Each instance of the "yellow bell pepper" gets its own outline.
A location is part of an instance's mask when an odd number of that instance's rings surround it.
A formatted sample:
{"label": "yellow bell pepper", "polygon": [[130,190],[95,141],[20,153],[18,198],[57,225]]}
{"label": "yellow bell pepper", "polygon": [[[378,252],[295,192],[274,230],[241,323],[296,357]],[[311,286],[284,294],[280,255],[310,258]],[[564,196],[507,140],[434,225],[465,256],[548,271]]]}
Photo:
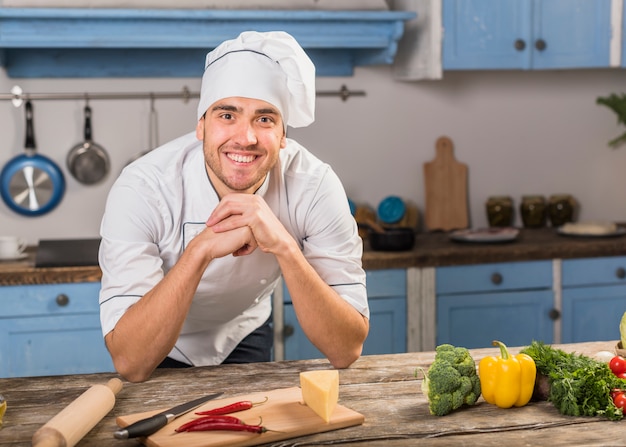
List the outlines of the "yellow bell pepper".
{"label": "yellow bell pepper", "polygon": [[494,404],[501,408],[520,407],[526,405],[530,400],[533,393],[536,375],[536,366],[534,360],[526,354],[510,355],[506,346],[501,341],[493,341],[493,345],[500,347],[501,357],[490,356],[483,358],[479,363],[479,376],[483,398],[490,404]]}

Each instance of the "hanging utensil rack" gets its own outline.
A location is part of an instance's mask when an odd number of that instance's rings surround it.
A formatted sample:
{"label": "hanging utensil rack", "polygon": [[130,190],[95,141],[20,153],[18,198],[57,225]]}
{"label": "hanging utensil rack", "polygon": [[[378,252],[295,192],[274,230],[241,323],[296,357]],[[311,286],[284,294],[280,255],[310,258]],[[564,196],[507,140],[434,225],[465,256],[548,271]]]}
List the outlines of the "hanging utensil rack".
{"label": "hanging utensil rack", "polygon": [[[111,93],[107,92],[97,93],[24,93],[20,86],[14,86],[9,94],[0,94],[0,100],[10,100],[15,107],[20,107],[26,99],[35,100],[106,100],[161,99],[181,99],[185,104],[191,99],[199,98],[201,93],[190,91],[185,85],[180,92],[143,92]],[[322,97],[329,97],[338,96],[344,101],[354,96],[365,96],[365,91],[351,91],[343,84],[340,89],[336,91],[317,91],[316,95]]]}

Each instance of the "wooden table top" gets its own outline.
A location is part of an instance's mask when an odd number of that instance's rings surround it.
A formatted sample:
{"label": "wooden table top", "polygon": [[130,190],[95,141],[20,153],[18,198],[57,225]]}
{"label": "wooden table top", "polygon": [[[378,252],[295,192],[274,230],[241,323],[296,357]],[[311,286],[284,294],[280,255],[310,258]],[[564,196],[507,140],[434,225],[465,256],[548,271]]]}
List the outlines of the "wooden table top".
{"label": "wooden table top", "polygon": [[[284,441],[275,445],[286,446],[345,444],[371,447],[420,445],[426,446],[473,445],[489,446],[516,445],[540,446],[578,445],[593,446],[624,445],[626,437],[626,421],[612,422],[600,417],[563,417],[549,402],[532,402],[523,408],[500,409],[479,399],[477,404],[442,417],[430,416],[426,399],[420,392],[421,374],[414,375],[416,368],[428,368],[434,358],[434,351],[401,354],[364,356],[348,369],[340,370],[340,404],[364,415],[365,424]],[[307,370],[330,368],[326,360],[306,360],[165,370],[158,370],[148,382],[138,384],[124,383],[113,410],[103,419],[79,442],[78,446],[119,447],[139,446],[137,440],[118,440],[113,438],[116,416],[166,408],[211,392],[220,391],[227,397],[299,385],[299,372]],[[30,446],[33,433],[94,384],[105,383],[116,374],[92,374],[52,377],[0,379],[0,391],[9,403],[0,434],[0,446]],[[613,350],[615,341],[554,345],[569,352],[592,355],[601,350]],[[476,362],[486,355],[496,355],[500,352],[494,348],[470,350]],[[517,352],[519,348],[511,348],[511,352]]]}

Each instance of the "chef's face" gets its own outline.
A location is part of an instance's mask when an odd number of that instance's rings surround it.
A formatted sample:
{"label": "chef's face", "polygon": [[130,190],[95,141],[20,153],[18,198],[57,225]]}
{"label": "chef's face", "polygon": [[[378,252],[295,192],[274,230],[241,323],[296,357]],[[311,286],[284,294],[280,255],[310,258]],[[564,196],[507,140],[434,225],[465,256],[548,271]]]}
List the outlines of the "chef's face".
{"label": "chef's face", "polygon": [[197,138],[203,141],[203,149],[207,172],[220,197],[230,192],[253,193],[260,187],[269,171],[278,161],[280,149],[285,147],[286,139],[282,118],[277,108],[264,101],[239,97],[230,97],[214,102],[197,124],[196,133]]}

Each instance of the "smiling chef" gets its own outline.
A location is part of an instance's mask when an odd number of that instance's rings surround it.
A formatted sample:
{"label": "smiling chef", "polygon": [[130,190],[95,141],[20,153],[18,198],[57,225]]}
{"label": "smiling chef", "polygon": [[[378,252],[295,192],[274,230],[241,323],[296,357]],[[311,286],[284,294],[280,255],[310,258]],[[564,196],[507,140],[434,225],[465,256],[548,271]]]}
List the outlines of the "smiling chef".
{"label": "smiling chef", "polygon": [[362,246],[343,186],[331,168],[285,134],[287,126],[304,127],[314,122],[315,88],[315,67],[304,51],[289,34],[282,32],[245,32],[233,40],[226,41],[207,55],[198,108],[197,130],[157,148],[124,169],[109,193],[101,226],[100,266],[103,274],[100,297],[101,321],[105,342],[117,371],[130,382],[146,381],[157,367],[178,367],[270,361],[273,341],[271,295],[281,275],[288,290],[299,322],[307,337],[328,359],[335,368],[347,368],[360,356],[369,328],[369,309],[366,295],[365,274],[361,264]]}

